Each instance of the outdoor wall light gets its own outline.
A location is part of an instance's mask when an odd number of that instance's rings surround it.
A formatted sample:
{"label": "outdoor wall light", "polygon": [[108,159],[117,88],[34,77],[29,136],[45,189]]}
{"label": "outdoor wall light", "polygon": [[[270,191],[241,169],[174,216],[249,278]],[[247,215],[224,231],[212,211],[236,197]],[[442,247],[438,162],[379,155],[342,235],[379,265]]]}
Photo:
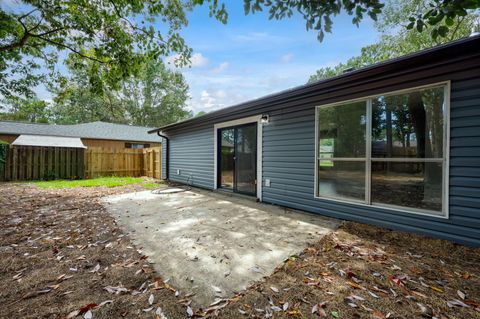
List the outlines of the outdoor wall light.
{"label": "outdoor wall light", "polygon": [[263,114],[261,117],[261,123],[264,124],[268,124],[269,122],[269,115],[267,114]]}

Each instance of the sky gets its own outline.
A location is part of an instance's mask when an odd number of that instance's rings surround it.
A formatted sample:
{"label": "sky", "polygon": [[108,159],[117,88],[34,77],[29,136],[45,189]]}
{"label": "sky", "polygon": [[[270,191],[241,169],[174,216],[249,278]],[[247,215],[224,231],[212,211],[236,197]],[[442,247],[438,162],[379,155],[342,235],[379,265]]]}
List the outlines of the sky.
{"label": "sky", "polygon": [[[298,14],[287,20],[268,20],[268,14],[258,14],[245,16],[243,9],[243,0],[226,1],[229,14],[228,23],[225,25],[208,16],[208,7],[198,7],[188,15],[189,24],[182,33],[188,45],[194,50],[191,67],[180,70],[184,75],[190,87],[191,98],[188,102],[188,107],[195,113],[202,111],[208,112],[304,84],[308,81],[309,76],[322,67],[335,65],[359,54],[362,47],[376,42],[379,36],[373,26],[373,22],[367,18],[357,27],[351,23],[351,17],[345,14],[334,18],[333,32],[326,35],[324,41],[320,43],[317,39],[317,31],[306,31],[304,19]],[[172,57],[167,57],[166,62],[172,61]]]}
{"label": "sky", "polygon": [[[322,67],[333,66],[359,54],[362,47],[376,42],[378,35],[371,20],[366,17],[358,27],[351,23],[351,17],[345,14],[333,18],[333,30],[331,34],[327,33],[323,42],[317,41],[317,32],[313,30],[306,31],[304,19],[298,13],[289,19],[281,20],[268,20],[268,15],[263,13],[245,16],[243,9],[243,0],[226,0],[229,22],[225,25],[208,16],[208,6],[198,7],[188,14],[189,25],[181,32],[187,43],[193,50],[190,68],[176,69],[183,73],[189,85],[190,91],[190,98],[187,103],[187,108],[196,114],[201,111],[208,112],[304,84],[308,81],[309,76]],[[50,100],[52,95],[43,87],[38,87],[37,94],[40,99]],[[174,56],[164,58],[166,63],[174,61]],[[175,70],[172,62],[170,67]]]}

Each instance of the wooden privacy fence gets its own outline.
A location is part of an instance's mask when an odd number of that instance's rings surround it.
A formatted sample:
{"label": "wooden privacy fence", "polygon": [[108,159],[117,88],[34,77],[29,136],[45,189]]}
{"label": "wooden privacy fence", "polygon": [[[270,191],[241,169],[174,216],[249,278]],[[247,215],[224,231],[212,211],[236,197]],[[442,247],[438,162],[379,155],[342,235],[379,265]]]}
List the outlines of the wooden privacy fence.
{"label": "wooden privacy fence", "polygon": [[85,155],[85,161],[86,165],[85,174],[86,178],[92,178],[102,176],[109,176],[113,175],[120,176],[145,176],[155,178],[161,178],[161,164],[160,147],[141,149],[123,149],[95,147],[91,147],[86,150]]}
{"label": "wooden privacy fence", "polygon": [[74,179],[83,178],[85,166],[84,161],[84,149],[78,148],[48,147],[26,146],[11,146],[7,148],[3,173],[0,172],[0,180],[10,181],[25,180],[56,179]]}

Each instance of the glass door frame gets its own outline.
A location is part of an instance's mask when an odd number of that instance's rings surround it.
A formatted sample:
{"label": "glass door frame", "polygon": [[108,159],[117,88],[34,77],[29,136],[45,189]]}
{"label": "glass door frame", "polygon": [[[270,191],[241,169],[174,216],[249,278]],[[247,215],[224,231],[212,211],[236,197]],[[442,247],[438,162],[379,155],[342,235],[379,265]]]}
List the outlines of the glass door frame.
{"label": "glass door frame", "polygon": [[[216,131],[217,141],[217,182],[217,188],[222,190],[231,191],[235,193],[252,196],[257,196],[257,192],[258,176],[257,174],[258,170],[258,136],[259,122],[250,122],[243,124],[235,125],[218,128]],[[237,164],[237,145],[238,129],[240,128],[247,127],[251,126],[255,127],[255,147],[251,149],[255,150],[255,156],[254,160],[255,166],[253,174],[255,182],[255,188],[254,192],[245,192],[237,190],[237,174],[236,170]],[[234,129],[234,136],[233,147],[234,151],[233,172],[233,188],[222,187],[221,178],[222,180],[222,131]]]}

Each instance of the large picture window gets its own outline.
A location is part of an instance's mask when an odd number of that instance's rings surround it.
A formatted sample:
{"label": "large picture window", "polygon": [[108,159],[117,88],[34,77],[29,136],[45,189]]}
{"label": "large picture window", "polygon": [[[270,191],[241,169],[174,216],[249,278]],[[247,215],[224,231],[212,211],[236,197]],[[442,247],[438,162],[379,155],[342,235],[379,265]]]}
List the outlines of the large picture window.
{"label": "large picture window", "polygon": [[447,166],[446,162],[448,85],[445,84],[390,93],[360,100],[317,107],[316,118],[317,131],[316,176],[316,197],[353,202],[442,216],[446,216],[447,212],[446,202]]}

